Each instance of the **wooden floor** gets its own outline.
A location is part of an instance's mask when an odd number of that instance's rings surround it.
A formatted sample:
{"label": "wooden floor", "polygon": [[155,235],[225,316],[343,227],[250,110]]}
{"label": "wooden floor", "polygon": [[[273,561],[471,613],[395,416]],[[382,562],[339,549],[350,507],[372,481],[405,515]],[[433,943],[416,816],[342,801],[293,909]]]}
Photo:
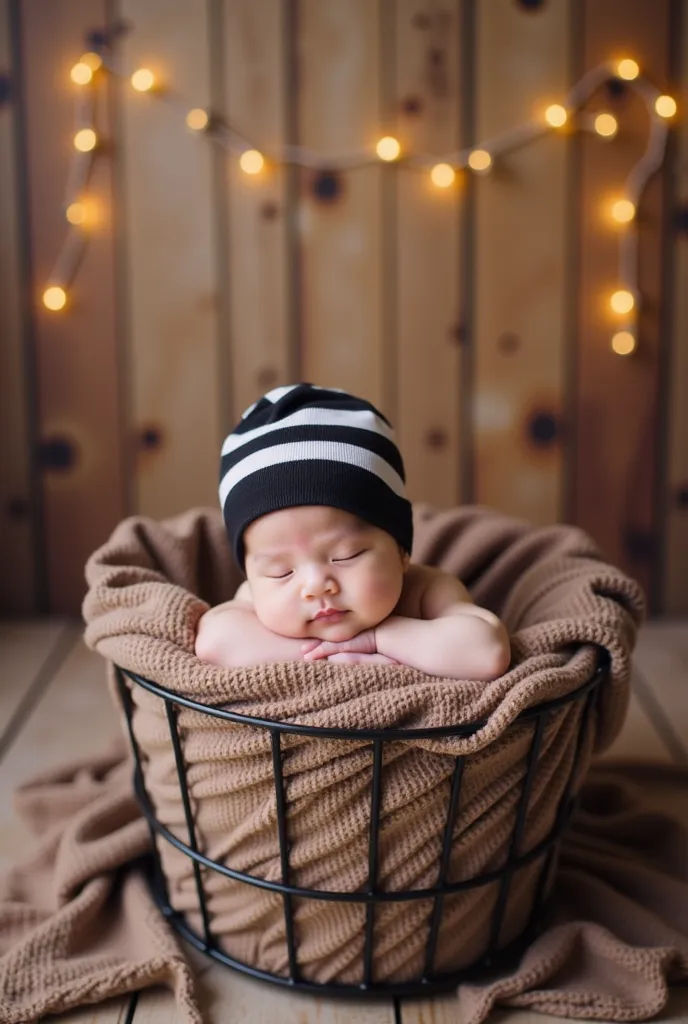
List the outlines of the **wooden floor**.
{"label": "wooden floor", "polygon": [[[0,622],[0,869],[23,853],[28,839],[11,811],[13,787],[29,776],[72,757],[76,751],[85,755],[100,752],[118,727],[102,682],[102,660],[84,647],[77,623],[54,620],[39,622]],[[365,1002],[355,1003],[300,996],[243,977],[189,950],[198,971],[207,1024],[367,1024],[457,1024],[456,1000]],[[643,630],[637,651],[633,699],[624,732],[607,756],[641,757],[688,763],[688,623],[652,623]],[[132,997],[122,997],[102,1005],[43,1020],[56,1024],[172,1024],[179,1021],[172,996],[166,990],[151,990]],[[561,1019],[522,1011],[497,1011],[490,1018],[490,1024],[560,1024]],[[670,1005],[658,1021],[688,1024],[688,987],[674,989]]]}

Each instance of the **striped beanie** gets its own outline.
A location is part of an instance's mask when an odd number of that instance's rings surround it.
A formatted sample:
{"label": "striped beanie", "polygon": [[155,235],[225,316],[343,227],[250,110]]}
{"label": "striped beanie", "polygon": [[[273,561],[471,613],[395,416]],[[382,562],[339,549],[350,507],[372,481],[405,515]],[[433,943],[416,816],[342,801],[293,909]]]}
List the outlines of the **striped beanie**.
{"label": "striped beanie", "polygon": [[329,389],[302,383],[271,390],[243,413],[240,423],[227,437],[222,448],[219,495],[226,528],[238,564],[244,569],[243,533],[253,520],[271,512],[295,506],[318,505],[340,508],[388,532],[409,553],[413,542],[412,507],[405,494],[404,466],[390,423],[374,406],[339,389]]}

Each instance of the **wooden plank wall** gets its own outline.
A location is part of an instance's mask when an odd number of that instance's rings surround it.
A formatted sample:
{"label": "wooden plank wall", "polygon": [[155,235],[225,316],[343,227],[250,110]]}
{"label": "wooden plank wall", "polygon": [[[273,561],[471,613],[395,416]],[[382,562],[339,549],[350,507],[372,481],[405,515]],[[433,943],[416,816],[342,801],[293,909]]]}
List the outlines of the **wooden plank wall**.
{"label": "wooden plank wall", "polygon": [[663,550],[662,607],[670,615],[688,615],[688,605],[688,423],[688,273],[688,119],[685,114],[688,109],[688,3],[683,1],[675,45],[679,109],[685,113],[677,130],[676,151],[673,172],[675,192],[670,221],[670,271],[673,294],[673,308],[670,320],[670,352],[666,361],[669,391],[665,433],[666,455],[666,475],[663,479],[663,507],[666,513]]}
{"label": "wooden plank wall", "polygon": [[[464,498],[464,450],[467,443],[462,412],[466,381],[463,354],[465,303],[463,294],[466,186],[461,180],[451,189],[435,189],[427,174],[408,172],[391,180],[394,221],[385,250],[394,284],[391,296],[392,361],[387,372],[396,379],[396,401],[391,408],[405,460],[409,493],[420,500],[448,508]],[[396,0],[396,23],[390,27],[393,41],[393,118],[389,126],[407,152],[431,152],[439,156],[459,151],[465,134],[462,88],[466,76],[463,8],[459,0],[437,5],[422,5],[412,0]]]}
{"label": "wooden plank wall", "polygon": [[[633,90],[601,87],[585,109],[614,111],[621,123],[618,138],[606,143],[588,133],[550,133],[508,154],[484,177],[461,172],[450,189],[435,189],[425,171],[378,163],[332,172],[327,162],[396,134],[404,152],[439,159],[540,114],[597,62],[628,52],[663,90],[677,89],[670,67],[678,24],[688,51],[688,1],[494,0],[432,0],[186,0],[0,0],[0,74],[13,63],[6,12],[17,13],[23,74],[16,102],[0,109],[0,328],[3,334],[0,428],[14,440],[3,455],[0,599],[6,611],[77,611],[83,591],[83,562],[123,516],[136,511],[159,518],[197,504],[215,505],[219,443],[244,408],[270,387],[298,378],[350,389],[377,403],[396,423],[412,498],[444,506],[473,500],[540,523],[572,518],[595,536],[608,557],[642,579],[658,610],[688,614],[688,309],[681,285],[686,273],[687,128],[679,116],[672,168],[652,180],[639,210],[642,305],[639,350],[629,359],[612,354],[607,303],[618,273],[617,233],[602,213],[647,143],[647,114]],[[70,156],[74,96],[68,70],[85,48],[88,31],[121,24],[114,53],[121,74],[145,65],[157,73],[159,90],[137,94],[127,79],[98,74],[99,118],[105,145],[95,164],[91,192],[101,213],[63,313],[45,312],[39,297],[65,235],[63,196]],[[184,126],[191,106],[205,107],[269,157],[260,175],[241,172],[237,156]],[[320,169],[275,164],[268,155],[285,143],[309,147],[324,160]],[[30,301],[21,305],[22,251],[31,257]],[[23,132],[29,174],[17,177]],[[681,108],[688,108],[688,73],[683,59]]]}
{"label": "wooden plank wall", "polygon": [[20,214],[22,208],[18,169],[17,132],[19,119],[18,94],[21,79],[18,57],[11,44],[12,27],[8,0],[0,1],[0,240],[0,418],[0,532],[0,612],[31,613],[39,607],[36,568],[37,512],[30,453],[32,445],[28,375],[25,371],[25,345],[26,331]]}
{"label": "wooden plank wall", "polygon": [[[37,451],[33,451],[41,474],[47,606],[52,611],[78,611],[84,589],[83,565],[90,552],[103,542],[123,515],[126,454],[121,433],[120,366],[116,332],[112,211],[111,160],[98,160],[88,185],[92,206],[98,214],[91,241],[70,292],[69,307],[62,313],[51,313],[41,304],[41,295],[65,239],[67,225],[63,205],[73,137],[75,87],[68,72],[85,48],[87,31],[105,22],[105,0],[73,0],[49,4],[32,2],[19,5],[23,74],[23,125],[26,131],[28,243],[34,277],[31,282],[35,371]],[[103,77],[98,88],[98,119],[106,146],[111,137],[107,91],[109,83]]]}
{"label": "wooden plank wall", "polygon": [[[650,181],[638,209],[641,306],[639,316],[639,346],[633,358],[617,357],[609,344],[619,319],[610,311],[609,298],[618,286],[618,242],[608,218],[608,206],[647,145],[648,119],[643,101],[633,89],[602,86],[591,100],[588,109],[611,108],[622,124],[618,139],[608,146],[588,134],[581,138],[578,321],[576,344],[575,459],[574,520],[594,536],[610,560],[622,565],[653,593],[653,570],[659,561],[660,539],[657,509],[659,374],[661,325],[663,180],[659,174]],[[602,4],[589,0],[578,6],[582,17],[582,41],[579,71],[596,65],[613,53],[626,53],[638,59],[645,74],[664,91],[669,85],[670,0],[659,0],[653,5],[610,0]]]}
{"label": "wooden plank wall", "polygon": [[[570,143],[552,133],[495,160],[494,171],[476,182],[475,229],[475,363],[473,400],[475,448],[475,499],[540,524],[554,522],[562,516],[563,468],[562,448],[566,346],[567,280],[570,276],[568,219]],[[547,105],[562,101],[570,85],[571,4],[566,0],[529,9],[510,0],[476,6],[475,128],[477,140],[489,139],[533,118],[541,118]]]}
{"label": "wooden plank wall", "polygon": [[[149,68],[157,77],[161,95],[136,93],[125,79],[121,84],[122,117],[119,144],[123,157],[123,230],[128,344],[127,349],[130,431],[135,451],[132,506],[143,514],[159,517],[183,510],[191,503],[216,504],[220,406],[227,382],[220,379],[213,204],[211,151],[205,140],[185,128],[186,108],[210,106],[209,29],[205,6],[182,0],[119,0],[118,15],[132,28],[124,35],[120,55],[123,69]],[[183,98],[188,107],[173,102]]]}

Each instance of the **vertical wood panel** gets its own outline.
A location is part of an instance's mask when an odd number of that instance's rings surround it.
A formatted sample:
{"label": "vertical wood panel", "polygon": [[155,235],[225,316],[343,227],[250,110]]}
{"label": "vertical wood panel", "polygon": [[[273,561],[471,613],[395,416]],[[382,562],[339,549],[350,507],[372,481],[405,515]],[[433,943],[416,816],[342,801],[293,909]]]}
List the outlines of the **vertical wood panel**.
{"label": "vertical wood panel", "polygon": [[[67,308],[57,314],[46,311],[40,301],[44,285],[66,236],[63,202],[72,147],[75,85],[70,82],[69,69],[86,47],[86,31],[105,26],[105,1],[55,0],[49,4],[21,4],[27,149],[30,172],[28,180],[35,318],[39,427],[43,467],[43,498],[49,605],[51,612],[78,612],[84,591],[83,566],[89,554],[104,541],[124,513],[123,460],[119,427],[119,389],[113,290],[113,253],[110,227],[111,205],[111,173],[108,157],[97,158],[88,189],[99,218],[73,286]],[[99,83],[99,122],[107,139],[106,80]]]}
{"label": "vertical wood panel", "polygon": [[[229,305],[231,321],[233,421],[267,389],[290,382],[293,358],[290,350],[286,235],[287,173],[284,167],[271,162],[257,177],[242,173],[236,155],[227,158],[230,272],[226,285],[230,290]],[[225,110],[228,123],[258,149],[267,153],[278,151],[285,139],[284,4],[278,0],[223,0],[225,88]]]}
{"label": "vertical wood panel", "polygon": [[[185,109],[152,94],[138,94],[126,81],[122,83],[122,135],[129,332],[130,401],[137,458],[135,475],[136,511],[156,517],[172,514],[195,504],[216,504],[217,473],[220,436],[219,394],[229,383],[219,379],[212,197],[211,144],[203,135],[192,134],[185,126]],[[119,9],[129,28],[122,46],[122,67],[130,72],[143,66],[153,70],[172,100],[178,96],[191,106],[209,107],[210,94],[206,5],[180,0],[121,0]]]}
{"label": "vertical wood panel", "polygon": [[[581,182],[579,300],[577,360],[575,519],[599,542],[606,557],[632,573],[648,591],[657,551],[654,511],[655,497],[659,350],[660,346],[662,179],[658,174],[650,181],[638,209],[641,307],[639,321],[639,347],[632,357],[619,357],[611,350],[610,341],[618,322],[609,308],[609,296],[618,286],[618,238],[608,219],[608,202],[622,191],[626,176],[647,147],[648,117],[643,101],[628,87],[616,98],[605,86],[591,99],[589,110],[603,106],[614,111],[621,123],[618,138],[608,146],[589,136],[581,139]],[[624,52],[636,58],[647,77],[661,89],[666,88],[669,44],[668,0],[658,0],[653,4],[629,4],[623,0],[607,0],[602,4],[588,0],[580,6],[583,16],[582,64],[585,70]]]}
{"label": "vertical wood panel", "polygon": [[[385,381],[382,333],[383,303],[381,251],[381,167],[371,167],[323,177],[312,171],[303,171],[299,223],[302,252],[302,349],[301,378],[320,385],[344,388],[384,407],[390,381]],[[377,0],[299,0],[297,19],[299,64],[297,93],[299,141],[325,155],[338,155],[367,146],[373,151],[381,129],[379,9]]]}
{"label": "vertical wood panel", "polygon": [[16,173],[17,159],[15,136],[19,114],[17,107],[18,68],[13,64],[8,0],[0,0],[0,185],[0,438],[0,510],[0,613],[27,614],[37,611],[32,523],[34,511],[31,500],[31,471],[28,399],[29,391],[24,354],[24,326],[22,312],[22,275],[20,265],[20,197]]}
{"label": "vertical wood panel", "polygon": [[[562,467],[562,416],[564,373],[567,254],[567,192],[569,147],[566,139],[548,134],[495,161],[491,173],[475,182],[475,208],[474,431],[475,500],[544,525],[561,517]],[[569,1],[561,0],[532,9],[504,0],[476,6],[476,143],[542,115],[548,103],[562,101],[569,86]]]}
{"label": "vertical wood panel", "polygon": [[672,615],[688,615],[688,287],[688,2],[681,0],[681,37],[678,50],[680,54],[680,93],[678,97],[680,122],[676,130],[678,134],[675,174],[676,203],[672,242],[673,266],[673,292],[674,296],[669,368],[667,474],[665,483],[667,512],[664,543],[664,587],[662,611]]}
{"label": "vertical wood panel", "polygon": [[[396,361],[398,385],[398,436],[406,467],[409,493],[413,500],[427,501],[441,507],[460,501],[461,459],[460,412],[461,391],[461,332],[460,255],[463,198],[460,184],[450,189],[436,189],[427,174],[402,169],[397,178],[396,235],[392,242],[398,265],[396,296]],[[396,0],[395,108],[397,134],[405,151],[441,155],[457,152],[461,143],[460,109],[461,105],[460,28],[461,2],[454,0],[441,6],[420,4],[415,0]]]}

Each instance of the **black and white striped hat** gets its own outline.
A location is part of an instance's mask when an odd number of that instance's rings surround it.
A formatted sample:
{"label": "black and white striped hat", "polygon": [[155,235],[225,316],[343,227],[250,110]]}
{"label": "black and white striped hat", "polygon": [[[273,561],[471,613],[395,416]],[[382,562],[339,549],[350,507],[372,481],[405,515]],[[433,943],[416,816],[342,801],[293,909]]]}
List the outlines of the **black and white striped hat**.
{"label": "black and white striped hat", "polygon": [[243,533],[250,523],[265,514],[285,508],[306,505],[325,505],[345,510],[390,533],[408,553],[412,544],[412,506],[405,494],[404,466],[390,423],[374,406],[341,390],[324,388],[303,383],[273,389],[244,412],[241,421],[223,443],[219,493],[225,524],[239,566],[244,566]]}

